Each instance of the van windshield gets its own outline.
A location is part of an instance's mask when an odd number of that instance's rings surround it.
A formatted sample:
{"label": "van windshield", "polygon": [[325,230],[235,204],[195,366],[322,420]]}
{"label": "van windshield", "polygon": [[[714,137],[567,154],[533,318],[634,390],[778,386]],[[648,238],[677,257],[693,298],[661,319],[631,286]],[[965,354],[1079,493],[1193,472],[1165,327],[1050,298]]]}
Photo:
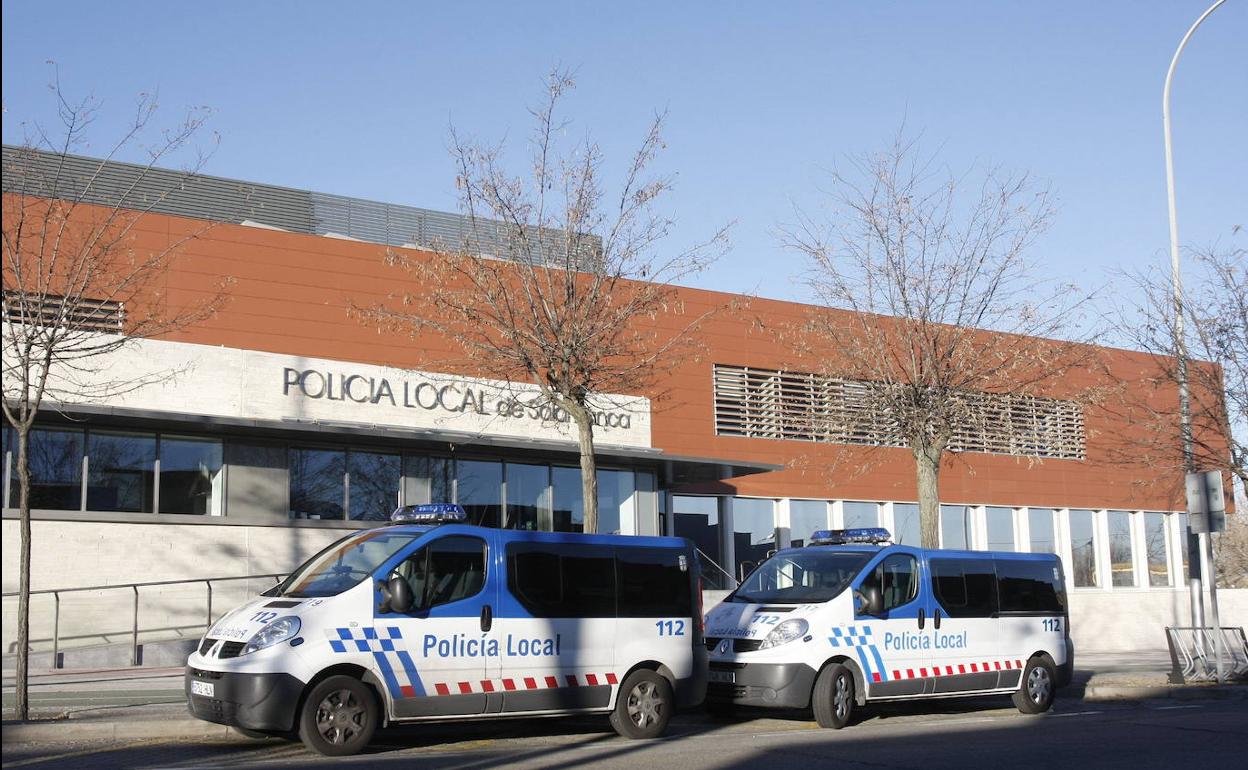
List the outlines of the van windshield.
{"label": "van windshield", "polygon": [[335,543],[311,558],[291,574],[280,586],[279,595],[302,598],[334,596],[353,587],[369,577],[382,563],[419,537],[421,533],[405,533],[382,530],[372,530],[350,536]]}
{"label": "van windshield", "polygon": [[727,601],[750,603],[805,603],[829,601],[841,593],[868,562],[873,554],[860,552],[838,552],[812,548],[776,554],[761,565],[728,597]]}

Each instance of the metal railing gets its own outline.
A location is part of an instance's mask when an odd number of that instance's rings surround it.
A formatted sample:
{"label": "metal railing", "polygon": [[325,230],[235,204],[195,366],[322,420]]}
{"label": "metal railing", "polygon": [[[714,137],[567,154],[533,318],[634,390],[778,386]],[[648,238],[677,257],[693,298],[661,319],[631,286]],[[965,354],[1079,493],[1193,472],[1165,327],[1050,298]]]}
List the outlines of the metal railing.
{"label": "metal railing", "polygon": [[[704,577],[706,574],[708,565],[711,567],[710,574],[716,576],[715,586],[711,586],[709,580],[703,579],[708,588],[717,588],[721,590],[730,590],[735,589],[738,583],[735,577],[704,552],[699,549],[695,548],[696,553],[702,566]],[[725,580],[719,580],[718,576],[722,576]]]}
{"label": "metal railing", "polygon": [[[59,668],[60,616],[61,594],[113,590],[131,590],[133,594],[131,634],[131,649],[130,666],[138,666],[140,658],[139,629],[140,588],[204,584],[206,591],[205,629],[211,628],[213,621],[213,584],[230,581],[273,579],[275,585],[285,577],[285,572],[254,575],[182,579],[54,589],[44,589],[30,592],[31,596],[52,595],[54,604],[53,615],[52,654],[53,668]],[[6,599],[18,596],[18,592],[6,592],[1,595]]]}

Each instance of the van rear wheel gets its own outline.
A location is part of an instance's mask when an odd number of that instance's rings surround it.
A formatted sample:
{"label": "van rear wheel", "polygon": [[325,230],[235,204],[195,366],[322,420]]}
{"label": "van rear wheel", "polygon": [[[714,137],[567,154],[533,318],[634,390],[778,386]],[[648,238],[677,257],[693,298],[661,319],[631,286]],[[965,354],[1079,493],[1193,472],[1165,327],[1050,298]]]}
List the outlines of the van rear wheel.
{"label": "van rear wheel", "polygon": [[833,664],[822,671],[817,679],[812,695],[812,706],[816,722],[823,728],[840,729],[848,725],[853,715],[855,704],[854,681],[853,674],[845,665]]}
{"label": "van rear wheel", "polygon": [[1056,678],[1054,667],[1044,656],[1037,656],[1029,660],[1024,670],[1019,689],[1012,696],[1013,702],[1020,712],[1030,714],[1042,713],[1050,709],[1055,698]]}
{"label": "van rear wheel", "polygon": [[609,718],[610,724],[621,736],[632,739],[649,739],[662,735],[674,710],[675,705],[672,687],[666,678],[653,671],[642,669],[632,673],[622,682],[616,701],[616,705]]}
{"label": "van rear wheel", "polygon": [[328,677],[313,688],[304,701],[299,718],[298,730],[300,738],[308,748],[322,755],[341,756],[358,753],[369,743],[380,719],[380,709],[372,690],[361,681],[351,677],[339,675]]}

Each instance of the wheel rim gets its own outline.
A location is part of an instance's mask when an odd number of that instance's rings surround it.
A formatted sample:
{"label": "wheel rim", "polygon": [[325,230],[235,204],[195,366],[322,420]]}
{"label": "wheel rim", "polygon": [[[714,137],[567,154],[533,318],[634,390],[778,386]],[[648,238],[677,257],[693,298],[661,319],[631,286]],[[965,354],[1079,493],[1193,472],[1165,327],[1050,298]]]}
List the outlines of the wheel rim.
{"label": "wheel rim", "polygon": [[1049,675],[1046,669],[1041,666],[1037,666],[1031,670],[1028,676],[1027,685],[1028,694],[1032,702],[1038,705],[1042,704],[1047,701],[1051,690],[1051,683]]}
{"label": "wheel rim", "polygon": [[626,703],[626,708],[630,721],[639,728],[645,728],[654,724],[660,719],[663,708],[662,699],[654,682],[644,681],[634,686],[629,693]]}
{"label": "wheel rim", "polygon": [[833,700],[834,709],[836,716],[839,720],[844,720],[849,713],[851,707],[852,693],[852,686],[846,674],[841,674],[836,678]]}
{"label": "wheel rim", "polygon": [[331,744],[340,745],[346,744],[356,739],[362,734],[367,722],[367,710],[353,692],[347,689],[340,689],[327,694],[317,707],[316,718],[317,731],[325,741]]}

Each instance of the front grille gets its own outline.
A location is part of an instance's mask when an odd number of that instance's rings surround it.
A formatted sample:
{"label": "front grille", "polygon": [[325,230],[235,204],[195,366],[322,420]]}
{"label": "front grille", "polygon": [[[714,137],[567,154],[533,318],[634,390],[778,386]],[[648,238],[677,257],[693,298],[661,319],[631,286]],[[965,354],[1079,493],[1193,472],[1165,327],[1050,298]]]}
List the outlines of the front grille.
{"label": "front grille", "polygon": [[[751,652],[759,649],[763,640],[759,639],[751,639],[737,638],[732,640],[734,652]],[[710,651],[714,651],[723,639],[722,637],[706,637],[706,648]]]}
{"label": "front grille", "polygon": [[208,653],[216,642],[214,639],[205,638],[201,643],[198,650],[200,655],[207,655]]}
{"label": "front grille", "polygon": [[214,680],[222,678],[223,672],[210,671],[192,668],[190,671],[191,676],[195,678],[202,679]]}
{"label": "front grille", "polygon": [[245,642],[223,642],[219,651],[218,657],[223,659],[228,658],[234,658],[239,656],[245,646]]}

